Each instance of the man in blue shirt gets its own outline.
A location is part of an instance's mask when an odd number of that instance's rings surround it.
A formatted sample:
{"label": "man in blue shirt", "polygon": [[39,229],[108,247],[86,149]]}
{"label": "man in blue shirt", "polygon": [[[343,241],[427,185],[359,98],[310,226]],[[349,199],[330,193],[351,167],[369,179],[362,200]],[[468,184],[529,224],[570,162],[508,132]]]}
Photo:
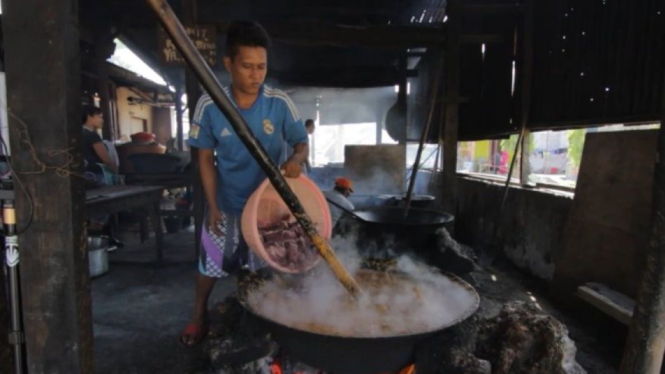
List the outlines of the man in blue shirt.
{"label": "man in blue shirt", "polygon": [[[189,145],[198,148],[201,177],[207,203],[207,221],[202,234],[202,248],[196,287],[196,298],[193,319],[181,336],[181,343],[190,346],[196,344],[207,334],[207,302],[216,280],[236,271],[243,265],[247,265],[253,270],[261,266],[260,261],[249,251],[240,231],[240,216],[249,197],[266,176],[240,140],[227,119],[207,95],[203,95],[196,106],[189,134]],[[308,156],[307,133],[296,107],[284,92],[264,85],[267,69],[268,35],[260,25],[252,22],[235,22],[229,27],[226,43],[226,55],[223,59],[226,70],[231,74],[232,85],[225,89],[227,95],[245,119],[251,130],[273,161],[277,163],[283,153],[285,142],[293,149],[293,154],[281,165],[286,177],[296,178],[301,174],[301,166]]]}

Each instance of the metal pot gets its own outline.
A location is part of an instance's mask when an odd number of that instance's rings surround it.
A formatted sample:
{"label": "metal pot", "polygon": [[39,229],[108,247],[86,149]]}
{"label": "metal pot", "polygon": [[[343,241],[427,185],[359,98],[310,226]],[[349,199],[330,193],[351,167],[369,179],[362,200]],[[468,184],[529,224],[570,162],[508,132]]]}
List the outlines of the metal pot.
{"label": "metal pot", "polygon": [[267,281],[265,275],[252,273],[241,278],[238,285],[238,299],[245,308],[262,322],[265,329],[271,333],[272,338],[295,358],[311,366],[328,372],[350,374],[371,374],[396,372],[413,362],[416,344],[457,324],[474,314],[478,307],[480,300],[478,295],[471,285],[451,274],[444,274],[450,279],[466,290],[476,298],[475,304],[455,322],[439,329],[417,334],[370,338],[366,337],[349,337],[335,336],[293,328],[269,319],[254,311],[247,301],[249,294],[255,290],[261,282]]}
{"label": "metal pot", "polygon": [[87,240],[87,244],[89,260],[89,265],[90,277],[97,277],[107,273],[109,269],[108,256],[108,251],[116,248],[110,244],[110,238],[103,236],[88,236]]}

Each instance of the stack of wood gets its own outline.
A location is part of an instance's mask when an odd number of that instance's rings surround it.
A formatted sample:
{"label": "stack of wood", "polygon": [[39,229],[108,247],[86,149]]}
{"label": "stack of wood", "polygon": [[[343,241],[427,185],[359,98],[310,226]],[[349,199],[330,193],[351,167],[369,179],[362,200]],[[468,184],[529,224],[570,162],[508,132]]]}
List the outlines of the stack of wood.
{"label": "stack of wood", "polygon": [[479,322],[476,355],[488,360],[492,365],[492,374],[585,374],[586,372],[575,360],[576,347],[574,343],[568,336],[568,329],[560,322],[551,316],[545,314],[533,305],[520,302],[516,302],[505,305],[499,316]]}
{"label": "stack of wood", "polygon": [[416,367],[418,371],[440,374],[585,374],[586,372],[575,360],[576,347],[573,341],[569,338],[567,329],[562,323],[531,305],[520,302],[506,304],[500,314],[492,318],[482,320],[474,317],[423,343],[416,352]]}

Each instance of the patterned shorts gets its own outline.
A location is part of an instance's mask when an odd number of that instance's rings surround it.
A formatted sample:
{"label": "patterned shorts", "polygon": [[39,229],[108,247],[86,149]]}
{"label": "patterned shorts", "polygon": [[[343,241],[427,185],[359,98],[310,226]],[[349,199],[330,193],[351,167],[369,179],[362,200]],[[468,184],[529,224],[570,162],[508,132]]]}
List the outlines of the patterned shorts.
{"label": "patterned shorts", "polygon": [[248,267],[250,271],[255,271],[267,265],[251,251],[249,249],[241,233],[240,221],[240,217],[222,214],[222,222],[219,228],[223,235],[219,236],[211,230],[204,224],[201,240],[201,247],[199,262],[199,272],[207,277],[220,278],[236,273],[243,267]]}

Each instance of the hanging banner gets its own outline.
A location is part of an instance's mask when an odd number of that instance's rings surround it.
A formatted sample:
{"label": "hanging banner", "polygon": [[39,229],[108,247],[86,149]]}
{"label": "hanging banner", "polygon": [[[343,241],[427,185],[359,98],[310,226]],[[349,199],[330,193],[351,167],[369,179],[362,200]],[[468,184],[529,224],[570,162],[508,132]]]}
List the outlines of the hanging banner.
{"label": "hanging banner", "polygon": [[[215,26],[209,26],[198,25],[194,26],[185,26],[185,30],[204,59],[211,67],[215,66],[217,62],[217,34]],[[168,65],[185,66],[186,62],[182,56],[178,51],[174,43],[168,36],[162,27],[158,26],[157,34],[158,38],[158,49],[161,60]]]}

